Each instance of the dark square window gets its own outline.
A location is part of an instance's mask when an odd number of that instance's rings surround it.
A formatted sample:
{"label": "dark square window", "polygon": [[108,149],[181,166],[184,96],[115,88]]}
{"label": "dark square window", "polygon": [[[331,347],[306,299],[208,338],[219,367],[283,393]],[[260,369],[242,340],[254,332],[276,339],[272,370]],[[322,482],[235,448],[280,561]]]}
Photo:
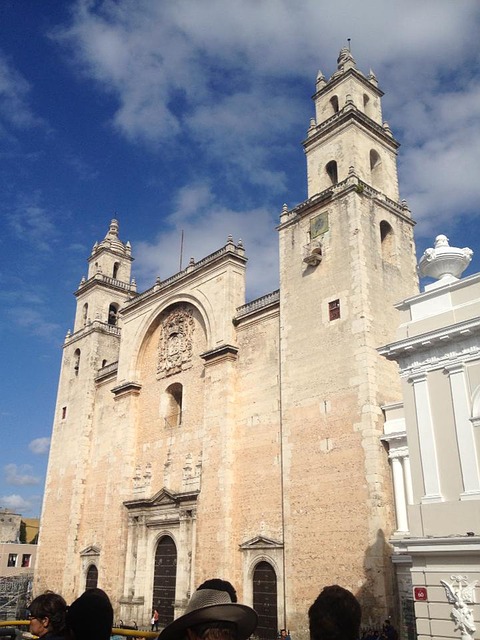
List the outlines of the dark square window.
{"label": "dark square window", "polygon": [[8,559],[7,566],[10,567],[16,567],[17,559],[17,554],[13,553],[8,555]]}
{"label": "dark square window", "polygon": [[25,568],[28,567],[30,567],[31,558],[31,554],[23,554],[22,557],[22,564],[21,566]]}
{"label": "dark square window", "polygon": [[329,319],[330,321],[335,320],[340,318],[340,300],[338,299],[328,303],[329,307]]}

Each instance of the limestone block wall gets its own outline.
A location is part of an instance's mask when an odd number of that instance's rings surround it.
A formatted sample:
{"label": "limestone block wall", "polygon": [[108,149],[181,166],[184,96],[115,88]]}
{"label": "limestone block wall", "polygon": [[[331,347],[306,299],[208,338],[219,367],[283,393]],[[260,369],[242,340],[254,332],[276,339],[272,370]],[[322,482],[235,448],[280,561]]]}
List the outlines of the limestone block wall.
{"label": "limestone block wall", "polygon": [[[398,295],[415,291],[416,279],[411,253],[411,226],[407,220],[399,221],[370,198],[353,192],[319,210],[329,216],[328,230],[321,236],[322,262],[317,268],[303,264],[301,249],[316,211],[281,230],[281,290],[287,292],[281,299],[281,353],[282,423],[285,457],[286,585],[290,624],[299,627],[306,622],[301,613],[323,585],[338,582],[357,592],[372,619],[380,618],[394,608],[388,541],[394,521],[390,474],[386,454],[380,442],[383,423],[380,407],[387,400],[400,399],[400,388],[395,367],[385,366],[375,350],[386,335],[393,336],[396,312],[388,307]],[[393,222],[395,250],[383,257],[380,222],[385,217]],[[339,299],[341,318],[329,320],[329,303]]]}
{"label": "limestone block wall", "polygon": [[[275,567],[275,558],[280,554],[275,551],[273,555],[264,549],[255,553],[240,550],[238,545],[245,544],[259,535],[283,544],[282,499],[282,466],[280,430],[279,379],[279,311],[276,307],[267,312],[257,314],[240,322],[237,328],[238,344],[239,348],[237,366],[236,407],[236,433],[234,454],[235,466],[234,501],[236,507],[233,516],[235,535],[233,547],[235,555],[235,583],[241,586],[261,558],[269,561]],[[248,591],[242,595],[251,604],[253,596],[251,578],[247,583]]]}
{"label": "limestone block wall", "polygon": [[0,512],[0,543],[8,543],[15,542],[19,539],[20,525],[22,519],[20,515],[10,511],[1,509]]}

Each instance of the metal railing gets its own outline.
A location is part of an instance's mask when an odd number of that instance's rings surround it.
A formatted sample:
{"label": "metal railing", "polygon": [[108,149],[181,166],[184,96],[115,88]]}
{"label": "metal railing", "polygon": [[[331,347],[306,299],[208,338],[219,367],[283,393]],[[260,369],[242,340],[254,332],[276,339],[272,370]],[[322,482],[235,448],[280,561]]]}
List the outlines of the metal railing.
{"label": "metal railing", "polygon": [[[132,638],[157,638],[160,632],[156,632],[126,629],[114,627],[112,630],[112,635],[124,636]],[[30,622],[29,620],[0,620],[0,628],[8,627],[14,629],[21,627],[29,626]],[[28,637],[36,637],[29,634]]]}

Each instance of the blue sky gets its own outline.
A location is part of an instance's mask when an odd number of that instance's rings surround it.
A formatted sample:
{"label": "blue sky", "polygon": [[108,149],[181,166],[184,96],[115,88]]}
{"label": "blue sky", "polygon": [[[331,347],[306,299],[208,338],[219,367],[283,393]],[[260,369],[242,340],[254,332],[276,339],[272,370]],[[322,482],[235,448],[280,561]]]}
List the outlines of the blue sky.
{"label": "blue sky", "polygon": [[185,234],[185,258],[200,258],[224,245],[228,233],[243,240],[249,257],[248,298],[255,297],[278,287],[276,222],[284,201],[290,208],[306,198],[305,161],[301,144],[313,113],[312,93],[318,69],[331,76],[339,50],[349,37],[358,68],[367,74],[372,67],[384,92],[383,114],[401,145],[399,160],[401,198],[407,198],[416,222],[418,255],[444,232],[455,246],[470,246],[476,253],[467,274],[479,271],[480,161],[480,93],[479,60],[480,4],[475,0],[362,0],[174,0],[135,0],[40,2],[36,0],[2,0],[0,4],[0,169],[1,201],[0,313],[2,393],[0,409],[0,505],[30,516],[40,512],[63,339],[74,320],[75,300],[72,294],[87,269],[86,260],[95,241],[103,238],[112,217],[119,219],[121,239],[133,243],[134,273],[140,291],[151,286],[158,274],[164,279],[178,270],[181,229]]}

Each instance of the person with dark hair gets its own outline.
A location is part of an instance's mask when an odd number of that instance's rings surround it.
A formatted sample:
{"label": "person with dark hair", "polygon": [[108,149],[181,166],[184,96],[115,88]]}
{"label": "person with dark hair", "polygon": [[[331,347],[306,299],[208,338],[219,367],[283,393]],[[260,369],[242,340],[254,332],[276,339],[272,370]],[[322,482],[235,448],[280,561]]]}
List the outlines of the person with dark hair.
{"label": "person with dark hair", "polygon": [[384,637],[388,640],[398,640],[398,634],[396,630],[391,623],[392,622],[388,619],[384,621],[383,629],[383,633]]}
{"label": "person with dark hair", "polygon": [[361,608],[359,602],[351,592],[337,585],[332,585],[324,588],[308,611],[310,636],[311,640],[358,640],[361,618]]}
{"label": "person with dark hair", "polygon": [[159,613],[157,609],[158,608],[154,608],[152,613],[151,624],[151,631],[155,631],[154,630],[158,632],[159,617]]}
{"label": "person with dark hair", "polygon": [[66,628],[65,622],[67,606],[65,601],[62,596],[51,591],[47,591],[34,599],[29,607],[28,617],[30,621],[29,631],[34,635],[47,640],[54,640],[65,638]]}
{"label": "person with dark hair", "polygon": [[[236,603],[236,592],[232,585],[226,581],[213,579],[205,582],[197,589],[190,599],[184,614],[165,627],[158,637],[158,640],[227,640],[246,640],[254,631],[257,625],[258,617],[255,611],[250,607]],[[235,602],[231,599],[233,594]]]}
{"label": "person with dark hair", "polygon": [[67,627],[73,640],[109,640],[113,624],[113,608],[107,594],[102,590],[98,588],[93,588],[86,591],[69,606],[66,619]]}

